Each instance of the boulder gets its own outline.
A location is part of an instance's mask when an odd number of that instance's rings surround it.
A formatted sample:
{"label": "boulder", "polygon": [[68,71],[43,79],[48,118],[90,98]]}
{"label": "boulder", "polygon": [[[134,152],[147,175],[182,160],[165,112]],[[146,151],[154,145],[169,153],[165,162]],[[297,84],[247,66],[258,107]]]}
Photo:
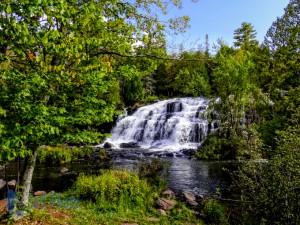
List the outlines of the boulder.
{"label": "boulder", "polygon": [[37,197],[42,195],[46,195],[47,193],[44,191],[36,191],[35,193],[34,191],[34,196]]}
{"label": "boulder", "polygon": [[64,167],[62,168],[61,168],[60,172],[62,173],[66,173],[70,170],[68,168]]}
{"label": "boulder", "polygon": [[5,187],[6,183],[7,182],[2,179],[0,179],[0,190]]}
{"label": "boulder", "polygon": [[183,193],[186,200],[192,201],[196,201],[196,198],[194,194],[190,192],[185,192]]}
{"label": "boulder", "polygon": [[167,189],[162,192],[162,196],[167,199],[174,199],[175,197],[175,195],[173,191],[169,189]]}
{"label": "boulder", "polygon": [[12,180],[8,182],[8,184],[9,188],[10,188],[14,189],[16,186],[17,181],[16,180]]}
{"label": "boulder", "polygon": [[168,152],[164,155],[167,157],[174,157],[174,153],[170,152]]}
{"label": "boulder", "polygon": [[140,146],[135,142],[130,142],[128,143],[122,143],[120,144],[120,148],[139,148]]}
{"label": "boulder", "polygon": [[106,143],[102,146],[106,149],[109,149],[113,147],[114,146],[110,143],[108,142],[104,142]]}
{"label": "boulder", "polygon": [[196,202],[196,198],[194,194],[190,192],[185,192],[183,193],[185,198],[185,199],[189,206],[193,207],[197,207],[199,205],[197,201]]}
{"label": "boulder", "polygon": [[161,198],[155,201],[155,203],[156,207],[160,209],[162,209],[166,211],[171,209],[175,206],[175,202],[173,200],[169,200],[165,198]]}

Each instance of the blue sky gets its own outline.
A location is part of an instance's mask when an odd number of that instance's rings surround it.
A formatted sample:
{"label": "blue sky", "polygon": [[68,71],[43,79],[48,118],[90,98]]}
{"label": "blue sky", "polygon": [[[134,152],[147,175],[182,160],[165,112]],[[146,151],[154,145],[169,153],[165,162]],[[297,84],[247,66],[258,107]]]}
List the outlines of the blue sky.
{"label": "blue sky", "polygon": [[200,0],[196,3],[192,3],[191,0],[183,0],[183,8],[179,10],[172,8],[169,12],[169,16],[175,16],[188,15],[190,18],[190,27],[184,35],[168,38],[170,43],[175,42],[177,43],[184,42],[185,48],[189,49],[197,47],[204,43],[206,34],[208,34],[209,38],[211,44],[216,42],[218,38],[221,38],[230,45],[232,45],[234,32],[235,29],[239,28],[242,22],[248,22],[252,24],[257,32],[257,39],[262,42],[268,29],[276,19],[278,17],[283,15],[284,9],[290,0]]}

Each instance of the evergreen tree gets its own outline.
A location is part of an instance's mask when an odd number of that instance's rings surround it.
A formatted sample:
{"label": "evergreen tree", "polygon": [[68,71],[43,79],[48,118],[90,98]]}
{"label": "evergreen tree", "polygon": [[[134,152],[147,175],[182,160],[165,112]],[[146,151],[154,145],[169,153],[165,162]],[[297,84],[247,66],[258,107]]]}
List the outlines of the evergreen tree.
{"label": "evergreen tree", "polygon": [[235,38],[234,46],[243,48],[246,50],[250,50],[250,48],[254,46],[258,46],[258,42],[256,39],[256,31],[255,31],[253,26],[249,23],[243,22],[241,25],[241,27],[235,30],[234,33],[234,40]]}

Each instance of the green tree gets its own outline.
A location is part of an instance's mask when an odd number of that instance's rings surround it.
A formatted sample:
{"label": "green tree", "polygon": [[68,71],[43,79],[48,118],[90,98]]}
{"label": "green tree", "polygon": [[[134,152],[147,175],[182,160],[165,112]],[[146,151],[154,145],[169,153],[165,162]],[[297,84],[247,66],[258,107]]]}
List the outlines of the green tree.
{"label": "green tree", "polygon": [[285,90],[296,87],[300,85],[299,77],[300,41],[300,2],[297,0],[291,0],[287,6],[284,11],[284,15],[277,18],[267,32],[265,38],[264,45],[269,47],[273,60],[271,68],[272,79],[271,81],[273,90],[277,88]]}
{"label": "green tree", "polygon": [[210,94],[210,87],[208,73],[205,62],[206,56],[201,52],[183,52],[181,55],[179,60],[173,64],[175,71],[173,71],[175,77],[173,85],[174,91],[178,92],[184,95],[195,96],[193,97],[201,96],[205,95],[206,96]]}
{"label": "green tree", "polygon": [[243,48],[246,50],[250,50],[250,48],[254,46],[258,46],[258,42],[256,39],[256,31],[255,31],[253,26],[249,23],[243,22],[241,25],[241,27],[235,30],[234,33],[234,40],[235,38],[234,46]]}
{"label": "green tree", "polygon": [[[269,60],[268,70],[265,70],[261,79],[266,86],[264,89],[269,92],[273,103],[273,106],[266,110],[265,114],[266,114],[267,121],[262,131],[266,144],[274,150],[277,144],[276,140],[277,136],[277,131],[286,129],[286,127],[290,126],[290,120],[293,113],[299,106],[299,101],[296,96],[299,91],[300,81],[299,77],[300,73],[299,61],[300,57],[300,41],[299,37],[300,33],[299,27],[300,21],[300,2],[296,0],[291,0],[285,9],[283,15],[277,18],[269,29],[265,37],[264,46],[269,48],[271,60]],[[269,153],[272,154],[271,150]]]}
{"label": "green tree", "polygon": [[251,71],[253,71],[254,64],[251,53],[242,49],[235,50],[223,44],[217,54],[216,59],[218,64],[213,73],[213,84],[216,94],[219,98],[214,104],[215,109],[220,112],[221,127],[219,131],[220,136],[224,138],[224,150],[226,150],[229,158],[244,157],[259,157],[260,153],[260,143],[255,125],[256,119],[255,112],[256,104],[258,104],[258,99],[262,97],[262,93],[251,80]]}
{"label": "green tree", "polygon": [[[99,142],[99,138],[103,138],[104,134],[97,131],[96,127],[113,119],[121,105],[119,93],[119,83],[122,77],[130,77],[132,73],[132,67],[120,64],[123,58],[157,57],[158,51],[158,46],[152,45],[152,41],[160,38],[167,27],[158,22],[157,15],[151,13],[153,8],[158,8],[167,14],[167,6],[171,3],[178,6],[180,1],[163,2],[159,1],[97,1],[67,0],[51,1],[46,0],[20,1],[8,0],[1,3],[0,10],[0,85],[0,140],[1,160],[12,160],[18,157],[26,158],[21,203],[22,207],[28,204],[29,191],[38,149],[44,145],[55,146],[59,144],[80,145],[85,145]],[[188,21],[187,16],[169,21],[170,27],[181,31],[185,28]],[[138,52],[134,45],[139,41],[146,47],[144,52]]]}
{"label": "green tree", "polygon": [[243,166],[239,172],[239,179],[236,180],[236,185],[241,191],[241,199],[243,203],[241,207],[244,217],[244,224],[295,224],[295,225],[300,223],[300,205],[299,201],[300,193],[300,180],[299,176],[300,166],[300,142],[299,133],[300,129],[299,122],[299,114],[298,116],[298,120],[294,127],[287,128],[286,131],[280,132],[280,139],[278,143],[277,152],[279,153],[268,162],[262,163],[249,163]]}

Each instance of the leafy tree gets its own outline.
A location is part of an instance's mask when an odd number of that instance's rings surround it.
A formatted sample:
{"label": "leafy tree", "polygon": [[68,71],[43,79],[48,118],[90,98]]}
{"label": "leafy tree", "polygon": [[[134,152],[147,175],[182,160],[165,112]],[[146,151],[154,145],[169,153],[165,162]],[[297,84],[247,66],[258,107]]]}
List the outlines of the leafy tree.
{"label": "leafy tree", "polygon": [[189,52],[182,53],[180,58],[173,66],[176,68],[174,72],[175,78],[173,86],[174,90],[185,95],[189,95],[195,97],[203,95],[208,95],[210,92],[210,87],[207,69],[206,67],[205,60],[206,56],[201,52],[195,52],[197,53]]}
{"label": "leafy tree", "polygon": [[255,109],[258,102],[257,99],[261,98],[262,94],[260,90],[255,85],[251,80],[251,71],[253,70],[254,64],[251,53],[243,49],[235,50],[225,45],[222,45],[216,57],[218,64],[213,73],[213,85],[219,98],[214,104],[215,109],[219,111],[221,123],[220,134],[224,138],[224,149],[229,152],[231,158],[240,157],[258,157],[260,153],[260,143],[255,124],[256,120]]}
{"label": "leafy tree", "polygon": [[[261,77],[262,85],[267,85],[263,88],[270,93],[270,96],[273,103],[273,106],[266,110],[265,113],[267,121],[262,130],[263,136],[267,145],[272,147],[273,151],[276,148],[277,142],[275,141],[277,137],[277,131],[286,129],[290,124],[290,120],[293,113],[299,106],[299,102],[295,96],[299,93],[300,79],[299,80],[300,70],[299,64],[300,54],[300,41],[299,36],[300,32],[299,28],[300,22],[299,11],[300,13],[300,2],[296,0],[291,0],[285,9],[283,15],[277,18],[269,29],[265,37],[264,46],[269,49],[271,59],[268,63],[268,70],[264,70],[263,75]],[[272,150],[268,153],[272,155]]]}
{"label": "leafy tree", "polygon": [[[26,157],[21,202],[22,207],[27,205],[30,186],[38,149],[44,145],[55,146],[59,144],[82,145],[96,143],[105,135],[97,131],[96,127],[113,119],[121,105],[119,93],[119,83],[122,77],[130,77],[132,73],[132,67],[119,63],[125,58],[158,57],[158,46],[152,45],[153,40],[159,40],[167,27],[158,22],[157,15],[151,13],[154,6],[167,14],[167,6],[171,3],[177,6],[181,1],[164,2],[160,1],[95,1],[69,0],[49,1],[45,0],[21,1],[8,0],[1,3],[0,10],[0,84],[0,138],[1,160],[12,160],[18,157]],[[170,28],[181,31],[185,28],[188,21],[187,17],[169,21]],[[139,52],[134,44],[138,42],[142,42],[145,47],[143,52]]]}
{"label": "leafy tree", "polygon": [[300,143],[299,134],[300,128],[298,119],[298,123],[282,132],[280,132],[280,139],[278,143],[277,155],[268,162],[264,163],[249,163],[241,168],[239,174],[239,179],[236,180],[237,186],[241,191],[241,197],[243,204],[241,207],[243,209],[244,219],[244,224],[300,224],[300,205],[299,201],[300,193],[299,163],[300,157]]}

